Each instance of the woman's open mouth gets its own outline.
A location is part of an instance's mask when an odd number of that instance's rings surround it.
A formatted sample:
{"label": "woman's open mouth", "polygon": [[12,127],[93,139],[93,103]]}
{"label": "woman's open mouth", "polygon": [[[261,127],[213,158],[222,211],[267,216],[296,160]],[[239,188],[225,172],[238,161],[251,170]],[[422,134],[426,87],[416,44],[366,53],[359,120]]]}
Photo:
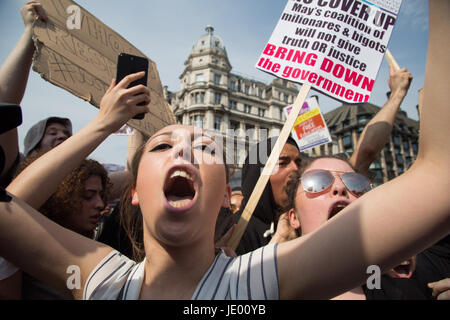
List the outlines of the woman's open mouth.
{"label": "woman's open mouth", "polygon": [[349,205],[349,203],[345,201],[340,201],[335,203],[330,207],[329,212],[328,219],[330,219],[336,215],[341,211],[347,206]]}
{"label": "woman's open mouth", "polygon": [[187,210],[191,208],[195,202],[196,198],[195,197],[197,193],[196,190],[197,189],[196,176],[192,171],[187,168],[183,167],[173,167],[169,172],[164,187],[164,193],[167,200],[167,204],[170,210],[176,209],[176,211],[183,211]]}

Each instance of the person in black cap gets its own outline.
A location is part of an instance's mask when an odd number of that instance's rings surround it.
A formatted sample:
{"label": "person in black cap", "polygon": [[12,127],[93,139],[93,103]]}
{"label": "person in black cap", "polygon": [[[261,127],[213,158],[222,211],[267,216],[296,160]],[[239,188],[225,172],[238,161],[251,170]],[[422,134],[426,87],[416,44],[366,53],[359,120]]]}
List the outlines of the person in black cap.
{"label": "person in black cap", "polygon": [[[241,255],[266,245],[270,242],[272,236],[275,232],[280,215],[289,210],[289,203],[286,189],[293,174],[298,171],[301,161],[301,155],[295,140],[289,137],[279,157],[277,171],[271,175],[248,224],[245,232],[236,250],[237,255]],[[276,143],[277,137],[272,137],[259,143],[249,150],[249,154],[245,160],[242,172],[242,191],[244,198],[242,201],[241,211],[236,214],[239,218],[251,195],[273,147]]]}

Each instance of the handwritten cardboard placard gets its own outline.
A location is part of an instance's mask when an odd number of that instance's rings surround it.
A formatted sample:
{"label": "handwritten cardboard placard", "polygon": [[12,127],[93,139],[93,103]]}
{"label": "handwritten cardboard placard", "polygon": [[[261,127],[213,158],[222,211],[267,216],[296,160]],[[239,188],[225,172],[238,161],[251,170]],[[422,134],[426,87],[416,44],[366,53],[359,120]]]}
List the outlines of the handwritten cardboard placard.
{"label": "handwritten cardboard placard", "polygon": [[[116,67],[118,54],[122,52],[147,57],[126,40],[87,11],[70,0],[40,0],[49,18],[47,24],[37,19],[33,28],[33,39],[37,48],[34,58],[33,70],[39,73],[46,80],[89,102],[98,108],[100,101],[110,84],[112,79],[116,77]],[[176,122],[172,110],[164,98],[162,86],[155,63],[147,58],[149,62],[148,77],[147,81],[151,96],[150,111],[143,120],[129,120],[128,125],[147,134],[151,135],[162,127]]]}
{"label": "handwritten cardboard placard", "polygon": [[264,49],[256,65],[257,68],[281,78],[300,83],[309,85],[313,88],[342,102],[351,104],[368,102],[374,85],[375,80],[389,41],[402,0],[379,0],[375,1],[349,0],[289,0],[271,37]]}
{"label": "handwritten cardboard placard", "polygon": [[[294,124],[291,135],[296,142],[301,152],[313,147],[328,143],[332,141],[329,131],[316,99],[314,97],[306,100]],[[288,116],[292,108],[291,105],[282,109]]]}

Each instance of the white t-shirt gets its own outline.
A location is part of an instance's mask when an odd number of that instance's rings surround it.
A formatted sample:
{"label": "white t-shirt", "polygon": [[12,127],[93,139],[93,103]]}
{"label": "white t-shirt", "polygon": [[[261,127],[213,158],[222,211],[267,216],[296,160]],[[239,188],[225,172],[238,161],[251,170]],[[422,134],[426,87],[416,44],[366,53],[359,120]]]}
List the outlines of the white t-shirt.
{"label": "white t-shirt", "polygon": [[0,280],[4,280],[4,279],[8,278],[17,272],[19,269],[9,262],[1,257],[0,258]]}
{"label": "white t-shirt", "polygon": [[[277,243],[274,243],[258,249],[236,258],[229,257],[222,251],[216,258],[199,283],[192,297],[193,300],[260,300],[267,299],[272,300],[279,299],[276,254]],[[113,300],[117,299],[130,300],[138,300],[144,276],[145,259],[140,263],[136,263],[121,254],[117,251],[113,251],[100,262],[88,277],[82,297],[87,300]]]}

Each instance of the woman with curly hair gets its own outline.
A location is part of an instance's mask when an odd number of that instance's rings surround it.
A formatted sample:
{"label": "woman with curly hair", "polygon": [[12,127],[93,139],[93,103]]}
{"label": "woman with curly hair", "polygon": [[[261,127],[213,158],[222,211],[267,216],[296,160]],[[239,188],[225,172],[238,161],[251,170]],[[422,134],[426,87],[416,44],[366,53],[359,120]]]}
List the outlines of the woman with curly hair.
{"label": "woman with curly hair", "polygon": [[[39,211],[52,220],[65,228],[92,239],[101,217],[101,212],[105,207],[110,188],[110,184],[107,171],[101,164],[94,160],[83,160],[79,166],[70,172],[58,187],[55,193],[40,207]],[[69,298],[53,288],[46,285],[30,275],[24,272],[22,275],[22,299],[26,300],[45,299],[66,299]],[[19,164],[17,175],[32,163],[46,152],[37,152],[30,155]]]}
{"label": "woman with curly hair", "polygon": [[[38,210],[52,220],[64,227],[92,239],[96,229],[100,220],[101,212],[105,207],[107,200],[110,187],[110,183],[106,169],[101,164],[96,161],[91,159],[86,159],[79,166],[69,173],[59,186],[54,194]],[[18,174],[43,154],[38,153],[26,158],[19,166]]]}

